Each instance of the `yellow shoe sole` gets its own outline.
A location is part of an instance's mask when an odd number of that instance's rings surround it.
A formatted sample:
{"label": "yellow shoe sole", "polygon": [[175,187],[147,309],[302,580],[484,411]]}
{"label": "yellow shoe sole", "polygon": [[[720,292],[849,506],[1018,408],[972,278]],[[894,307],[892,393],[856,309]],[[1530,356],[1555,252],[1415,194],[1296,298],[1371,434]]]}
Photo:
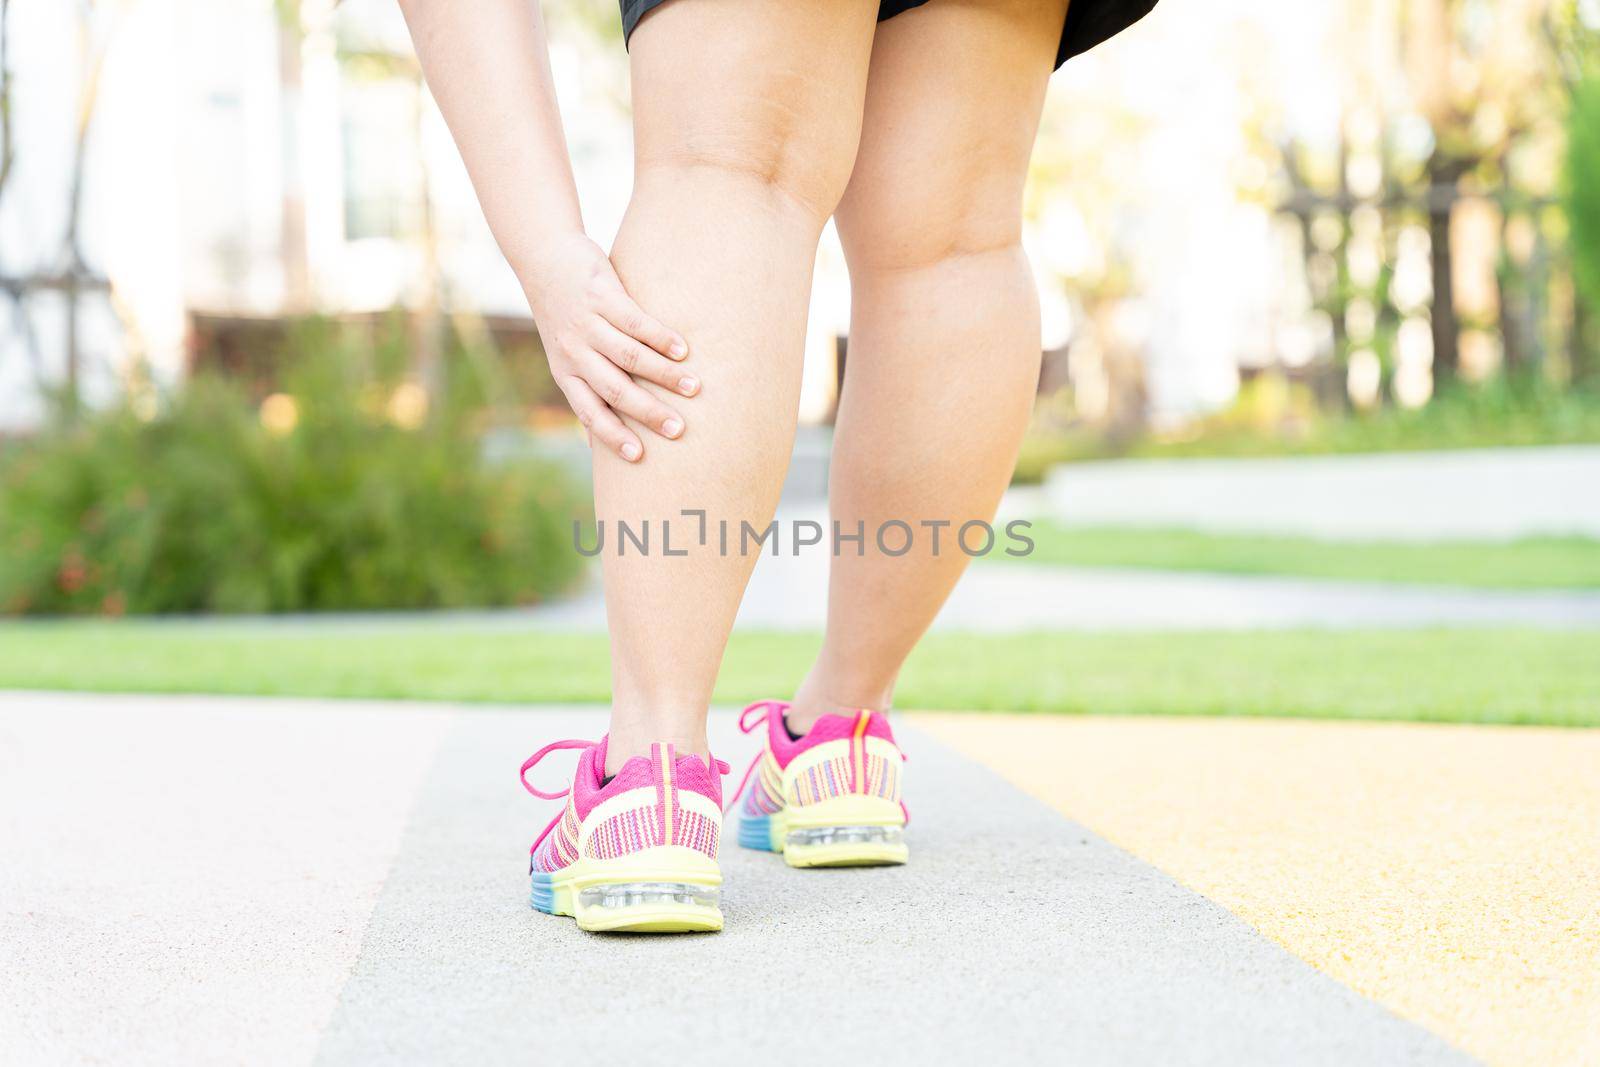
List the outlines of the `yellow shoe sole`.
{"label": "yellow shoe sole", "polygon": [[585,931],[654,933],[719,931],[723,926],[720,899],[721,874],[717,864],[702,853],[682,846],[657,846],[617,860],[581,859],[556,872],[532,871],[530,902],[535,909],[552,915],[571,916]]}
{"label": "yellow shoe sole", "polygon": [[905,816],[899,805],[878,796],[842,796],[804,807],[788,807],[765,818],[741,818],[740,843],[746,847],[781,853],[790,866],[799,868],[897,865],[907,863],[909,852],[903,838]]}

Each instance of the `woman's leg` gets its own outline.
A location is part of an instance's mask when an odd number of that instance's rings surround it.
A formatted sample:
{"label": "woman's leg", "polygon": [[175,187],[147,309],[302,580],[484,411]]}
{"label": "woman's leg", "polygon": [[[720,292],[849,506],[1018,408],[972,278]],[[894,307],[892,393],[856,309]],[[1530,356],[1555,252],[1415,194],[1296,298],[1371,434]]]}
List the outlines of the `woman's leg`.
{"label": "woman's leg", "polygon": [[[868,534],[865,555],[847,549],[832,560],[827,633],[819,659],[801,686],[790,725],[803,730],[820,714],[847,708],[887,709],[901,664],[941,607],[969,559],[955,541],[963,522],[991,519],[1010,476],[1035,393],[1040,359],[1040,333],[1035,283],[1020,244],[1023,185],[1064,17],[1066,0],[932,1],[880,25],[872,54],[861,149],[836,217],[852,280],[852,314],[848,360],[833,452],[830,493],[833,518],[848,532],[864,521]],[[896,558],[874,551],[872,530],[890,519],[909,523],[915,532],[913,551]]]}
{"label": "woman's leg", "polygon": [[[677,400],[688,427],[677,441],[653,441],[643,462],[629,465],[602,448],[593,453],[596,516],[607,528],[602,564],[612,649],[613,703],[608,773],[661,739],[687,752],[706,754],[705,720],[716,672],[755,557],[740,552],[741,522],[763,531],[773,515],[792,444],[810,286],[817,240],[849,177],[858,143],[876,0],[809,0],[805,3],[740,0],[671,0],[645,17],[630,39],[636,162],[633,196],[611,255],[621,280],[638,305],[685,335],[691,351],[683,367],[702,384],[692,401]],[[618,538],[620,522],[637,533],[649,521],[649,555]],[[662,521],[670,521],[671,556],[662,541]],[[683,511],[703,511],[708,535],[701,544],[700,519]],[[731,534],[725,554],[718,529],[725,521]]]}

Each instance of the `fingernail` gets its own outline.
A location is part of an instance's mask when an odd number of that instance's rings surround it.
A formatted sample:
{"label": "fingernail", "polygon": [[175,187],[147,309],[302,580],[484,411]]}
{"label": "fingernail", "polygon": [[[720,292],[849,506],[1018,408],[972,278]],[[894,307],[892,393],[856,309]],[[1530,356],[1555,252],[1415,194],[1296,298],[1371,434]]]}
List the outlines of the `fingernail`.
{"label": "fingernail", "polygon": [[641,454],[640,446],[632,442],[628,442],[622,446],[621,451],[622,457],[631,462],[637,460]]}
{"label": "fingernail", "polygon": [[662,427],[664,434],[671,438],[675,438],[681,434],[683,427],[681,420],[674,418],[669,418],[663,422]]}
{"label": "fingernail", "polygon": [[692,396],[698,390],[699,386],[697,379],[690,377],[683,377],[679,383],[679,389],[682,394],[686,396]]}
{"label": "fingernail", "polygon": [[684,358],[687,354],[687,347],[685,343],[681,341],[674,341],[670,346],[669,351],[672,356],[678,358]]}

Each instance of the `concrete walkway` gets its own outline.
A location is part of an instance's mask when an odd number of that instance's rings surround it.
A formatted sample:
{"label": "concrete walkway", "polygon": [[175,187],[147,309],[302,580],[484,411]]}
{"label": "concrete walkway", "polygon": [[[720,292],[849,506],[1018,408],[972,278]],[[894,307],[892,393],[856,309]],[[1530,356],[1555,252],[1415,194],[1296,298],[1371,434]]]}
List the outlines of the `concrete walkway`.
{"label": "concrete walkway", "polygon": [[[1020,632],[1043,629],[1104,630],[1460,627],[1464,626],[1521,626],[1555,628],[1600,628],[1600,592],[1476,590],[1298,578],[980,563],[970,566],[933,625],[934,630],[972,632]],[[740,608],[738,626],[752,630],[821,631],[826,618],[827,556],[765,556],[758,562]],[[529,610],[459,613],[460,620],[479,625],[604,632],[606,607],[597,583],[571,598]],[[356,620],[369,625],[378,619],[360,615]],[[331,621],[327,616],[295,621]]]}
{"label": "concrete walkway", "polygon": [[1499,540],[1540,534],[1600,536],[1600,445],[1325,456],[1230,459],[1125,460],[1062,465],[1051,471],[1036,511],[1068,524],[1162,526],[1218,531],[1302,535],[1328,539],[1420,540]]}
{"label": "concrete walkway", "polygon": [[[794,1064],[840,1048],[865,1061],[1120,1064],[1440,1064],[1472,1062],[1442,1041],[1300,962],[1221,909],[915,729],[910,730],[913,863],[902,869],[793,873],[772,856],[725,849],[727,931],[710,937],[664,939],[592,937],[526,907],[524,847],[550,813],[512,783],[520,757],[550,738],[594,735],[603,722],[598,710],[468,710],[402,705],[0,693],[0,950],[10,965],[0,969],[0,1063],[455,1063],[644,1056],[655,1062]],[[716,717],[714,746],[736,758],[749,751],[726,715]]]}
{"label": "concrete walkway", "polygon": [[[985,632],[1016,632],[1039,629],[1099,630],[1341,628],[1401,628],[1425,626],[1531,626],[1557,628],[1600,628],[1600,592],[1528,592],[1451,589],[1309,579],[1038,566],[994,563],[974,565],[964,575],[934,624],[934,629]],[[819,630],[826,618],[826,571],[796,559],[764,558],[757,568],[740,609],[739,624],[747,628]],[[570,610],[587,610],[580,600]]]}

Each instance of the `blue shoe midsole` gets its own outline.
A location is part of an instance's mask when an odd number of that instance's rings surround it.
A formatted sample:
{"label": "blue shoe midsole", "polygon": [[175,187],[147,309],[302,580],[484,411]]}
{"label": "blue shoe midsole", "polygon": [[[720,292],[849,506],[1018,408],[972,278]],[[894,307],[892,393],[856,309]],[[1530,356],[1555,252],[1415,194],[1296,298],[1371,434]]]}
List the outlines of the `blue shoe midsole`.
{"label": "blue shoe midsole", "polygon": [[767,851],[773,851],[771,836],[771,816],[741,816],[739,823],[739,844],[744,848]]}

